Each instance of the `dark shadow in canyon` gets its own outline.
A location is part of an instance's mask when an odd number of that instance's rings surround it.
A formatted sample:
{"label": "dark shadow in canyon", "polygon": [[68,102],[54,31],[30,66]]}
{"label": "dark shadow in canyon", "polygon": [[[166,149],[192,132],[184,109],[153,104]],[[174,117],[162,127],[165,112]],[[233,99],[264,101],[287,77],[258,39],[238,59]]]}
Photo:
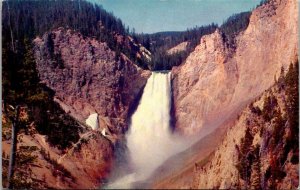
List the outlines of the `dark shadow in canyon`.
{"label": "dark shadow in canyon", "polygon": [[128,131],[131,124],[131,118],[133,114],[134,114],[138,107],[140,103],[144,90],[144,89],[146,85],[146,82],[145,84],[140,90],[137,95],[134,99],[132,104],[129,107],[127,116],[126,121],[128,127],[127,128],[124,132],[124,134]]}
{"label": "dark shadow in canyon", "polygon": [[140,90],[137,95],[134,99],[132,103],[129,107],[127,116],[126,121],[128,127],[122,131],[124,135],[119,138],[115,144],[114,149],[114,162],[109,178],[105,181],[103,183],[103,189],[105,189],[107,184],[108,185],[112,182],[123,176],[124,176],[132,171],[132,169],[129,162],[130,160],[130,156],[128,150],[126,138],[126,134],[131,124],[131,118],[137,109],[140,103],[146,84],[140,89]]}
{"label": "dark shadow in canyon", "polygon": [[175,107],[174,96],[173,87],[173,83],[172,74],[171,77],[171,81],[170,79],[171,83],[170,88],[171,88],[171,92],[170,97],[171,95],[170,106],[170,127],[172,132],[176,131],[175,130],[176,123],[176,119],[175,114],[176,116]]}

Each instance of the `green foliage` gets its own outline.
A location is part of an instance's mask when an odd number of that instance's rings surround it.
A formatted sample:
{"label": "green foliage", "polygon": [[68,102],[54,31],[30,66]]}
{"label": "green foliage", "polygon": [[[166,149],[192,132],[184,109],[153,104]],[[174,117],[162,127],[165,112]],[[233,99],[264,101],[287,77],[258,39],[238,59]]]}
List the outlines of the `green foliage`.
{"label": "green foliage", "polygon": [[298,135],[299,133],[299,87],[298,89],[299,81],[299,77],[298,79],[299,72],[299,68],[298,59],[295,64],[291,64],[285,78],[286,87],[286,91],[287,101],[286,99],[287,105],[286,104],[288,116],[287,114],[289,123],[289,127],[291,131],[291,136],[288,140],[289,144],[295,149],[299,149],[297,145],[298,145],[299,139]]}
{"label": "green foliage", "polygon": [[271,121],[272,117],[273,119],[275,115],[278,114],[277,111],[278,113],[277,109],[277,105],[278,105],[276,97],[271,93],[270,95],[265,97],[264,102],[262,113],[263,118],[268,122]]}
{"label": "green foliage", "polygon": [[253,153],[253,163],[251,167],[251,181],[250,188],[253,189],[258,190],[262,189],[261,184],[261,165],[259,152],[260,148],[260,146],[258,145],[254,148]]}
{"label": "green foliage", "polygon": [[249,23],[249,19],[251,15],[251,14],[250,10],[249,12],[244,12],[230,16],[220,27],[220,31],[222,32],[223,41],[227,44],[228,47],[233,48],[235,49],[235,45],[236,45],[235,41],[235,37],[242,31],[243,31],[248,27]]}
{"label": "green foliage", "polygon": [[[16,42],[15,46],[26,38],[30,40],[34,38],[38,35],[42,35],[52,29],[63,27],[72,29],[81,33],[83,36],[94,37],[102,42],[106,42],[110,48],[116,51],[120,51],[129,57],[132,56],[128,52],[133,51],[126,44],[117,42],[116,36],[119,35],[125,36],[129,34],[129,31],[125,29],[124,25],[120,19],[115,17],[113,14],[106,11],[101,6],[82,0],[74,0],[76,1],[64,0],[57,1],[51,0],[36,1],[30,0],[7,0],[2,2],[2,21],[3,25],[2,30],[3,34],[3,44],[10,43],[11,47]],[[57,63],[61,63],[58,59]],[[130,58],[135,59],[135,56]],[[14,43],[11,43],[12,39]]]}
{"label": "green foliage", "polygon": [[[212,23],[211,25],[198,27],[193,28],[183,32],[163,32],[152,34],[137,34],[135,38],[151,51],[152,55],[152,60],[147,62],[148,68],[152,70],[170,70],[173,66],[177,66],[183,63],[187,57],[195,48],[199,43],[202,36],[213,33],[218,27],[216,24]],[[242,31],[246,29],[249,23],[251,12],[245,12],[236,14],[228,18],[219,28],[222,34],[223,40],[229,48],[235,48],[235,37]],[[187,50],[171,55],[167,55],[167,50],[183,42],[188,42]]]}
{"label": "green foliage", "polygon": [[272,138],[274,145],[277,145],[282,138],[282,137],[284,134],[284,128],[286,120],[284,120],[280,111],[278,111],[274,117],[274,123],[273,121],[274,130],[273,128]]}
{"label": "green foliage", "polygon": [[259,7],[268,3],[270,0],[261,0],[259,4],[256,6]]}
{"label": "green foliage", "polygon": [[[3,35],[5,43],[10,43],[11,48],[15,45],[14,42],[21,41],[25,38],[31,39],[38,35],[42,35],[51,29],[57,28],[62,26],[73,29],[83,34],[84,36],[95,37],[99,40],[107,43],[110,48],[116,52],[116,60],[123,53],[129,57],[138,65],[144,69],[159,70],[167,70],[184,62],[187,57],[194,49],[203,35],[211,34],[219,27],[213,23],[211,25],[198,27],[198,26],[183,32],[164,32],[152,34],[135,34],[134,28],[130,34],[129,29],[125,29],[124,25],[121,20],[117,18],[111,13],[106,12],[101,6],[80,0],[72,1],[65,0],[57,1],[50,0],[38,1],[20,1],[6,0],[3,4],[3,16],[2,20],[3,26]],[[234,39],[237,34],[248,26],[249,20],[250,12],[246,12],[231,16],[220,28],[225,42],[229,45],[234,44]],[[117,41],[117,35],[125,36],[129,34],[133,36],[135,43],[140,43],[152,52],[152,60],[149,61],[143,57],[141,58],[137,57],[138,48],[127,43],[121,43]],[[166,51],[184,41],[188,42],[187,50],[173,55],[167,55]],[[59,55],[54,59],[59,67],[64,67]]]}
{"label": "green foliage", "polygon": [[250,132],[250,130],[247,126],[246,132],[244,138],[241,139],[241,143],[238,156],[238,162],[236,166],[239,173],[239,177],[245,181],[245,188],[258,189],[262,189],[261,186],[261,172],[260,167],[261,169],[260,154],[260,147],[261,146],[257,145],[254,147],[252,146],[253,138],[253,137]]}
{"label": "green foliage", "polygon": [[[26,189],[39,188],[44,183],[40,181],[33,175],[33,173],[31,167],[31,166],[35,165],[38,157],[35,153],[39,150],[36,146],[20,146],[16,154],[16,163],[14,175],[11,182],[14,189]],[[7,177],[8,159],[8,155],[3,154],[2,156],[3,170],[3,182],[4,186],[7,186]]]}
{"label": "green foliage", "polygon": [[241,139],[241,144],[239,150],[238,158],[238,162],[236,166],[237,168],[241,179],[245,180],[247,184],[248,184],[250,180],[251,170],[252,158],[252,154],[250,153],[251,147],[253,140],[253,136],[251,135],[249,127],[247,127],[244,138]]}
{"label": "green foliage", "polygon": [[281,70],[280,75],[277,82],[276,80],[275,83],[277,86],[279,90],[279,92],[284,89],[285,85],[285,80],[284,67],[281,67]]}
{"label": "green foliage", "polygon": [[5,81],[3,84],[3,100],[7,114],[9,114],[9,105],[17,106],[15,105],[22,105],[28,107],[29,123],[20,123],[20,128],[27,128],[30,122],[34,121],[37,131],[42,134],[47,136],[49,143],[63,150],[79,140],[79,125],[61,109],[59,105],[53,101],[54,92],[40,83],[37,72],[33,55],[32,44],[25,38],[22,43],[17,44],[19,51],[15,52],[10,49],[6,46],[3,46],[3,52],[5,52],[3,63],[3,80]]}
{"label": "green foliage", "polygon": [[[298,135],[299,131],[298,122],[299,107],[298,76],[299,72],[298,67],[298,61],[290,66],[285,76],[283,67],[280,76],[273,91],[270,90],[269,96],[265,96],[263,108],[261,114],[257,114],[257,109],[253,104],[249,104],[249,108],[253,114],[251,120],[256,119],[259,121],[263,121],[264,123],[260,131],[262,139],[262,154],[270,156],[268,162],[264,161],[264,166],[268,166],[264,174],[260,169],[260,158],[259,147],[251,147],[253,138],[250,132],[251,123],[247,121],[247,129],[244,137],[241,141],[238,157],[238,162],[236,166],[240,176],[240,178],[244,180],[246,184],[244,188],[259,189],[277,189],[280,182],[286,177],[285,166],[289,157],[292,164],[299,164],[299,146]],[[285,110],[284,115],[280,110]],[[265,176],[262,178],[259,176]]]}
{"label": "green foliage", "polygon": [[[143,46],[150,50],[152,54],[151,57],[151,61],[145,60],[147,67],[151,70],[170,70],[173,66],[177,66],[183,63],[187,57],[195,48],[199,43],[202,36],[213,33],[218,27],[216,24],[212,23],[212,24],[207,26],[195,27],[182,32],[160,32],[152,34],[136,34],[135,37]],[[184,51],[179,52],[169,55],[166,51],[183,42],[188,42],[187,49]]]}
{"label": "green foliage", "polygon": [[70,116],[63,111],[57,103],[52,101],[53,95],[50,99],[42,99],[38,102],[34,102],[31,107],[32,113],[32,118],[35,122],[37,131],[41,134],[46,135],[49,143],[59,148],[60,149],[64,149],[70,147],[74,143],[78,141],[80,137],[79,138],[80,127],[78,123]]}
{"label": "green foliage", "polygon": [[181,52],[178,52],[174,54],[170,55],[165,52],[156,52],[152,58],[153,59],[149,62],[148,63],[150,69],[153,70],[170,70],[173,66],[177,66],[181,64],[185,59],[188,55],[189,54],[185,51]]}

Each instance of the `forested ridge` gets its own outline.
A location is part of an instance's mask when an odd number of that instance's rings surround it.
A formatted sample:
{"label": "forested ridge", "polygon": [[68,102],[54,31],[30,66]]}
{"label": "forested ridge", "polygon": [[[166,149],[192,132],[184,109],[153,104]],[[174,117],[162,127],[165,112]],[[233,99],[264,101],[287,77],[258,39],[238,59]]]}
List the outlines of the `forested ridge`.
{"label": "forested ridge", "polygon": [[[216,30],[218,26],[213,23],[210,25],[198,27],[195,27],[186,31],[180,32],[162,32],[151,34],[140,34],[136,35],[137,40],[140,42],[152,53],[151,60],[145,60],[150,70],[170,70],[173,66],[177,66],[184,62],[187,57],[194,49],[199,43],[202,36],[212,33]],[[188,42],[186,50],[172,54],[167,54],[167,50],[183,42]]]}
{"label": "forested ridge", "polygon": [[2,14],[3,30],[3,44],[11,43],[10,45],[13,50],[17,45],[22,45],[22,39],[26,38],[31,39],[42,35],[46,32],[59,27],[69,28],[79,32],[84,36],[89,37],[93,37],[102,42],[106,42],[109,46],[113,50],[127,54],[130,58],[130,53],[131,49],[123,44],[117,42],[116,36],[118,35],[125,36],[129,34],[129,28],[125,29],[124,25],[120,19],[115,17],[112,13],[105,11],[101,6],[81,0],[72,1],[66,0],[62,0],[58,1],[52,0],[35,1],[31,0],[7,0],[2,2],[3,8]]}

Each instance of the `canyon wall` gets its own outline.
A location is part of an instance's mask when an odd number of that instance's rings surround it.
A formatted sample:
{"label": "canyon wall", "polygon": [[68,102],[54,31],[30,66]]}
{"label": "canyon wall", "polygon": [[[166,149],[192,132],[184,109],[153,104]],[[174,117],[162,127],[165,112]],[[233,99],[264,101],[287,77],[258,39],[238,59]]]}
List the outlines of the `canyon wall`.
{"label": "canyon wall", "polygon": [[188,57],[183,65],[172,68],[172,80],[174,109],[176,121],[175,127],[180,131],[187,134],[191,134],[200,130],[205,126],[216,126],[222,123],[230,114],[239,109],[247,102],[260,94],[272,85],[279,74],[282,66],[286,70],[291,62],[295,62],[298,51],[298,12],[296,0],[272,0],[264,5],[259,7],[253,11],[250,19],[249,26],[236,37],[236,48],[234,51],[227,47],[219,30],[216,30],[213,34],[202,37],[200,43]]}
{"label": "canyon wall", "polygon": [[107,128],[114,133],[123,133],[127,128],[127,119],[131,108],[134,104],[135,100],[142,91],[150,72],[141,70],[123,54],[116,56],[116,53],[109,48],[106,43],[103,43],[91,38],[84,37],[80,34],[71,30],[61,28],[47,33],[40,38],[34,39],[35,49],[35,57],[40,79],[44,83],[54,91],[56,96],[55,100],[61,105],[64,110],[83,123],[90,114],[97,113],[99,117],[100,128]]}
{"label": "canyon wall", "polygon": [[[292,121],[288,119],[290,113],[285,112],[287,111],[286,103],[287,99],[286,92],[276,86],[266,92],[257,100],[243,111],[233,125],[228,130],[221,144],[217,147],[209,161],[204,165],[200,162],[195,164],[194,173],[194,180],[192,188],[201,189],[213,188],[222,189],[257,189],[261,187],[263,189],[297,189],[299,182],[299,149],[297,144],[290,144],[292,138],[298,142],[292,131],[297,127],[290,124]],[[271,98],[273,100],[268,102]]]}

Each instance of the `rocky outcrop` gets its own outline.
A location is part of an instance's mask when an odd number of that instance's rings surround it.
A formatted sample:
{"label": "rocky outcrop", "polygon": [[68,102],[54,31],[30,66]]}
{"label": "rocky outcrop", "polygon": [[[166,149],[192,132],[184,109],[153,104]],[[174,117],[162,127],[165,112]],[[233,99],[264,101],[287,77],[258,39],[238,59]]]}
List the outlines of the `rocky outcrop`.
{"label": "rocky outcrop", "polygon": [[187,49],[187,47],[189,43],[186,41],[184,42],[183,42],[175,46],[168,50],[167,49],[167,54],[170,55],[174,54],[184,51],[188,50]]}
{"label": "rocky outcrop", "polygon": [[200,43],[188,57],[183,65],[172,69],[172,80],[174,109],[176,121],[176,127],[178,130],[188,134],[198,131],[204,126],[211,128],[220,124],[232,113],[241,108],[247,102],[256,97],[271,86],[279,75],[281,67],[287,69],[289,64],[296,61],[298,47],[297,41],[298,29],[298,12],[296,0],[273,0],[254,10],[250,18],[250,23],[246,30],[240,33],[236,38],[236,48],[234,52],[226,46],[218,29],[213,34],[202,37]]}
{"label": "rocky outcrop", "polygon": [[90,114],[97,113],[99,117],[100,128],[106,128],[115,133],[121,133],[127,129],[127,120],[131,107],[142,90],[150,73],[142,70],[134,64],[123,54],[116,56],[116,53],[109,48],[106,43],[102,43],[92,38],[84,37],[79,33],[61,28],[47,33],[41,38],[34,39],[35,49],[35,57],[39,74],[41,81],[54,90],[56,98],[54,99],[61,105],[64,110],[83,123],[87,119]]}

